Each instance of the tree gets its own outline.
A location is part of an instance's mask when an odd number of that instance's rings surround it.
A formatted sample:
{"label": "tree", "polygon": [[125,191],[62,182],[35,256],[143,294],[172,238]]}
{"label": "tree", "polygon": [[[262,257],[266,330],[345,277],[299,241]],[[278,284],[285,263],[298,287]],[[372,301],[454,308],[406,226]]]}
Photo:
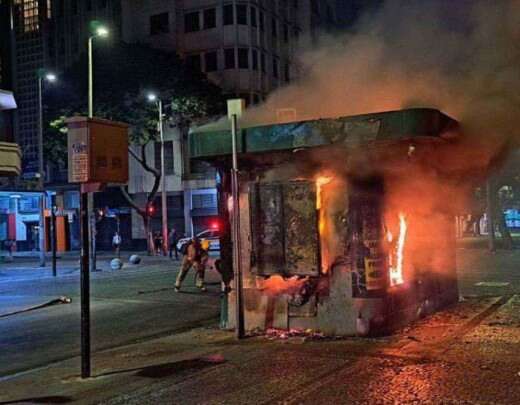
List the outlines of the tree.
{"label": "tree", "polygon": [[[225,111],[224,99],[219,88],[208,81],[202,73],[184,64],[175,53],[160,51],[144,45],[122,43],[110,46],[100,45],[95,48],[94,59],[94,115],[98,117],[130,123],[130,143],[134,146],[129,148],[130,156],[138,162],[144,170],[152,174],[154,179],[151,191],[147,193],[145,205],[140,204],[129,195],[125,187],[120,188],[129,204],[142,218],[148,242],[149,251],[154,250],[150,235],[151,207],[157,193],[161,180],[161,173],[148,163],[145,151],[148,144],[158,139],[158,114],[155,106],[146,101],[145,93],[151,90],[159,94],[164,103],[171,103],[173,112],[170,125],[176,125],[184,135],[193,121],[221,114]],[[45,113],[47,126],[45,135],[46,143],[46,156],[51,158],[53,162],[65,165],[63,158],[66,154],[66,130],[63,117],[75,115],[86,115],[87,101],[87,60],[85,55],[65,73],[60,81],[60,86],[55,86],[46,98],[47,106]]]}

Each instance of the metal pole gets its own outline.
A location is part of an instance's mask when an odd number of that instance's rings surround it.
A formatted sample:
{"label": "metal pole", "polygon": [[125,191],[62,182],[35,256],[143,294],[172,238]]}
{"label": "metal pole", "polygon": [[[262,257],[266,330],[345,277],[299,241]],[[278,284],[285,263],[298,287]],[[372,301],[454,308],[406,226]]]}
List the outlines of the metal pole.
{"label": "metal pole", "polygon": [[91,35],[88,39],[88,118],[93,118],[93,71],[92,42],[93,38]]}
{"label": "metal pole", "polygon": [[50,224],[51,230],[51,239],[52,261],[52,273],[55,278],[57,276],[56,257],[57,242],[56,233],[56,208],[54,204],[54,201],[52,201],[51,208],[51,220]]}
{"label": "metal pole", "polygon": [[486,184],[487,211],[488,229],[488,249],[492,252],[496,252],[496,245],[495,232],[494,228],[495,226],[494,221],[495,207],[494,200],[495,196],[494,193],[494,189],[491,178],[488,178]]}
{"label": "metal pole", "polygon": [[81,378],[89,378],[91,374],[90,353],[90,285],[89,278],[90,274],[89,269],[89,236],[88,193],[81,191],[80,210],[81,244],[81,296]]}
{"label": "metal pole", "polygon": [[158,102],[159,116],[159,127],[161,147],[161,154],[160,156],[162,189],[161,196],[162,220],[162,230],[163,242],[162,247],[164,256],[166,256],[168,251],[168,228],[167,205],[167,201],[165,171],[165,152],[163,126],[162,102],[159,98]]}
{"label": "metal pole", "polygon": [[[96,271],[96,265],[95,232],[94,201],[94,197],[91,191],[88,195],[88,212],[94,218],[89,218],[89,239],[91,243],[90,256],[90,267],[91,271]],[[93,50],[92,52],[93,44],[93,36],[88,37],[88,118],[93,118]]]}
{"label": "metal pole", "polygon": [[234,269],[236,305],[236,322],[235,335],[237,339],[241,339],[245,336],[244,325],[243,306],[242,275],[240,255],[241,250],[240,245],[240,218],[239,195],[238,170],[237,147],[237,115],[233,114],[231,119],[232,141],[232,182],[233,218],[232,222],[233,226],[233,259]]}
{"label": "metal pole", "polygon": [[45,262],[45,203],[43,157],[43,126],[42,91],[42,78],[39,72],[38,74],[38,170],[39,174],[38,185],[42,193],[39,202],[39,209],[40,213],[39,218],[39,258],[40,262],[39,263],[40,267],[44,267],[46,263]]}

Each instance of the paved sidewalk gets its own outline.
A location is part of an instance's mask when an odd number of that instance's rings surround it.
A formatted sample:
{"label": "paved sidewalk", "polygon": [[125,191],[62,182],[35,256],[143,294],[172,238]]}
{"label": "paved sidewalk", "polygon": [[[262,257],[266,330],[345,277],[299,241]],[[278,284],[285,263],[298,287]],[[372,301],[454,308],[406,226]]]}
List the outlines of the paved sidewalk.
{"label": "paved sidewalk", "polygon": [[93,358],[93,378],[83,380],[79,378],[80,362],[77,358],[0,380],[0,404],[15,403],[81,403],[132,404],[204,403],[221,404],[310,403],[314,404],[349,403],[466,403],[520,403],[520,360],[517,355],[520,351],[520,298],[469,299],[448,310],[425,319],[391,337],[374,339],[310,340],[302,337],[270,340],[264,337],[253,337],[240,342],[235,341],[232,333],[219,330],[215,327],[201,328],[159,339],[96,353]]}

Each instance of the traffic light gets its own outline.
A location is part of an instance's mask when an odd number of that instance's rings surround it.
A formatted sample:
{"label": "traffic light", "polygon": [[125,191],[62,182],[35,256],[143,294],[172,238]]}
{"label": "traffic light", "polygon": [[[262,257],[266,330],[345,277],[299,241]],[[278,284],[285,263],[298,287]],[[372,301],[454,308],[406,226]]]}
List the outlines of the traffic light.
{"label": "traffic light", "polygon": [[155,211],[155,207],[151,204],[150,203],[147,207],[147,212],[149,216],[153,216]]}

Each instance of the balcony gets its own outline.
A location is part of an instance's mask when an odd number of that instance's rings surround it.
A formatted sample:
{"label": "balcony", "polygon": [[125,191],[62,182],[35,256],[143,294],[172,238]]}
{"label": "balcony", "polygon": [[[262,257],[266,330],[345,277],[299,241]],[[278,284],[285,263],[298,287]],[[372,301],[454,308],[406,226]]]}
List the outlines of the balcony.
{"label": "balcony", "polygon": [[21,151],[18,145],[14,143],[4,142],[0,142],[0,176],[8,176],[8,177],[20,175],[21,171]]}

